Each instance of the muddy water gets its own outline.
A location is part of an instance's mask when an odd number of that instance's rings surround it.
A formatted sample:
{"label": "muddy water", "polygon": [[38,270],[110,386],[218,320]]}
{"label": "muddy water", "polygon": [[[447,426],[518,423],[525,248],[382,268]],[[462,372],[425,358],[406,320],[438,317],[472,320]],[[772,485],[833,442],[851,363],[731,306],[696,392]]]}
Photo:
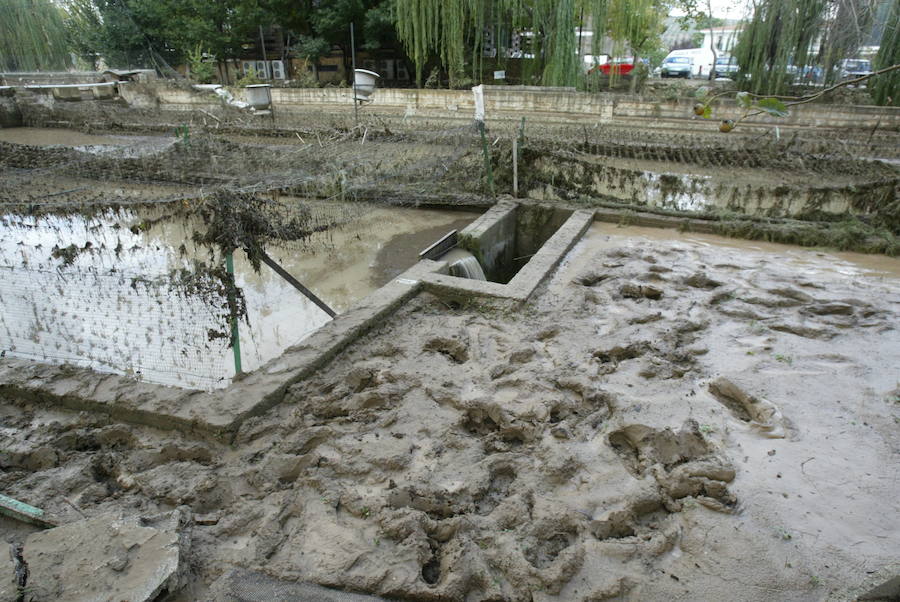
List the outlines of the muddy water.
{"label": "muddy water", "polygon": [[41,146],[65,146],[77,148],[84,150],[96,150],[96,147],[111,146],[121,147],[126,146],[162,147],[174,141],[174,136],[149,136],[105,135],[87,134],[76,130],[55,128],[19,127],[17,128],[0,128],[0,141],[18,144]]}
{"label": "muddy water", "polygon": [[[190,269],[194,260],[221,262],[190,242],[193,231],[205,229],[195,221],[165,219],[164,210],[110,211],[93,218],[78,216],[36,218],[7,214],[0,223],[0,348],[13,356],[89,367],[103,371],[130,374],[147,381],[203,389],[227,386],[234,374],[233,356],[221,339],[210,339],[210,332],[222,331],[222,320],[201,298],[150,282],[166,277],[173,269]],[[274,246],[268,250],[275,260],[340,313],[415,262],[420,248],[409,241],[433,240],[433,233],[459,228],[477,216],[455,212],[354,206],[348,213],[356,218],[302,247]],[[241,251],[235,254],[236,281],[246,296],[248,321],[241,323],[242,370],[250,372],[329,321],[329,316],[264,265],[257,275]],[[72,246],[80,251],[67,258],[58,251]]]}
{"label": "muddy water", "polygon": [[[274,246],[269,253],[278,263],[337,312],[342,313],[355,303],[411,266],[418,260],[418,253],[450,230],[460,229],[475,219],[479,214],[451,211],[396,208],[371,208],[366,214],[329,234],[328,245],[302,251]],[[254,273],[240,252],[236,258],[238,281],[247,299],[251,325],[241,324],[242,350],[245,356],[244,370],[252,369],[277,356],[286,348],[299,342],[329,320],[327,315],[265,265],[259,274]]]}

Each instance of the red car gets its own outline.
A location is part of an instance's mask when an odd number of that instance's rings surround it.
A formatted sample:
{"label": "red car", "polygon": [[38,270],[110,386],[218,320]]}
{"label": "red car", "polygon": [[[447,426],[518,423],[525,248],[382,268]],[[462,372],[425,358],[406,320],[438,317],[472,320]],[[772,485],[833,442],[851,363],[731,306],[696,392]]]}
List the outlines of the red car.
{"label": "red car", "polygon": [[603,75],[608,76],[613,73],[619,76],[624,76],[630,74],[635,67],[633,58],[629,57],[630,58],[615,59],[611,62],[595,66],[588,72],[592,73],[598,71],[600,71]]}

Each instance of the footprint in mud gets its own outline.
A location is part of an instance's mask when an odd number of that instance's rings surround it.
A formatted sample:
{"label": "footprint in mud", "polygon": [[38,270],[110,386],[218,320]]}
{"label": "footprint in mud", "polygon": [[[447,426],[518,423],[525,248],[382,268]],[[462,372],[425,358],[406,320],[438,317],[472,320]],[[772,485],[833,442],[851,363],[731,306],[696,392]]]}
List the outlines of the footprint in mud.
{"label": "footprint in mud", "polygon": [[775,405],[767,400],[758,398],[747,393],[730,380],[724,377],[720,377],[711,382],[708,387],[709,391],[716,400],[724,406],[738,419],[749,424],[768,438],[782,438],[786,437],[785,426],[786,420]]}
{"label": "footprint in mud", "polygon": [[683,283],[694,288],[697,288],[709,290],[722,286],[721,282],[712,279],[704,272],[697,272],[687,277],[682,280]]}
{"label": "footprint in mud", "polygon": [[614,277],[612,274],[601,272],[594,272],[592,271],[575,278],[574,282],[586,287],[591,287]]}
{"label": "footprint in mud", "polygon": [[651,350],[651,344],[647,341],[639,341],[622,346],[614,346],[610,348],[595,351],[592,355],[600,364],[598,368],[598,374],[608,374],[616,371],[620,363],[629,360],[636,359],[642,357]]}
{"label": "footprint in mud", "polygon": [[453,338],[437,337],[428,341],[423,348],[423,351],[427,351],[439,353],[447,357],[455,363],[460,364],[465,363],[468,359],[469,355],[467,346],[462,341]]}
{"label": "footprint in mud", "polygon": [[[680,511],[683,507],[683,500],[690,497],[708,508],[722,512],[732,512],[738,501],[725,485],[735,479],[735,471],[729,462],[717,456],[703,437],[695,420],[688,419],[677,433],[668,428],[659,430],[643,425],[631,425],[610,434],[608,440],[630,473],[638,479],[649,473],[658,483],[661,505],[669,512]],[[595,524],[595,534],[610,536],[625,536],[636,531],[634,525],[638,517],[660,511],[648,500],[647,507],[632,508],[629,513],[609,517],[606,524]]]}
{"label": "footprint in mud", "polygon": [[500,465],[492,469],[490,478],[486,489],[475,496],[475,504],[476,512],[481,515],[488,515],[505,499],[510,496],[510,490],[513,483],[517,479],[517,474],[512,466],[504,465]]}
{"label": "footprint in mud", "polygon": [[770,329],[791,334],[805,338],[823,340],[830,340],[838,334],[832,329],[823,327],[817,327],[795,322],[783,321],[768,325]]}
{"label": "footprint in mud", "polygon": [[551,382],[560,394],[560,397],[546,406],[549,410],[548,422],[551,428],[551,434],[558,438],[570,438],[571,434],[570,429],[574,429],[583,424],[594,432],[605,421],[609,418],[613,410],[614,399],[608,392],[594,386],[589,378],[577,377],[560,377]]}
{"label": "footprint in mud", "polygon": [[534,528],[532,535],[532,543],[525,548],[523,553],[527,561],[534,567],[538,569],[544,569],[553,564],[562,552],[574,544],[578,537],[579,532],[574,524],[565,524],[561,521],[543,521]]}
{"label": "footprint in mud", "polygon": [[610,511],[590,522],[590,533],[599,540],[619,539],[641,535],[660,528],[661,524],[670,513],[664,506],[658,495],[650,498],[633,502],[624,510]]}
{"label": "footprint in mud", "polygon": [[620,295],[625,298],[658,300],[662,298],[664,292],[659,288],[651,285],[632,283],[623,284],[619,290]]}
{"label": "footprint in mud", "polygon": [[788,287],[778,287],[767,290],[767,293],[792,300],[798,303],[810,303],[814,301],[814,298],[807,294],[799,290]]}
{"label": "footprint in mud", "polygon": [[485,453],[502,453],[521,446],[533,440],[535,436],[535,426],[520,424],[506,416],[497,406],[490,405],[467,408],[459,424],[466,433],[483,441]]}
{"label": "footprint in mud", "polygon": [[440,543],[433,539],[429,538],[428,542],[431,550],[431,557],[423,564],[421,574],[423,580],[430,586],[435,586],[441,578],[441,555],[442,547]]}
{"label": "footprint in mud", "polygon": [[828,302],[824,303],[818,303],[809,305],[800,310],[804,313],[822,316],[832,316],[836,315],[847,316],[852,316],[854,312],[854,307],[850,304],[838,302]]}
{"label": "footprint in mud", "polygon": [[627,469],[635,476],[641,477],[651,465],[660,464],[668,471],[680,464],[709,455],[710,451],[708,444],[700,432],[698,424],[692,420],[687,420],[680,431],[675,432],[668,428],[661,430],[638,424],[625,427],[610,434],[607,440],[623,461]]}

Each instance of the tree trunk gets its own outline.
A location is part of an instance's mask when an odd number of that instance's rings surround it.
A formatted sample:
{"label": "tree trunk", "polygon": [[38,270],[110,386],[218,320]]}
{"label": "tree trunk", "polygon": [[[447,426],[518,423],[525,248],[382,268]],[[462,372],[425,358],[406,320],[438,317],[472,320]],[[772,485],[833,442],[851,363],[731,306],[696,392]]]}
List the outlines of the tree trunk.
{"label": "tree trunk", "polygon": [[641,63],[639,55],[635,52],[633,58],[633,64],[634,66],[631,72],[631,81],[629,87],[629,91],[631,94],[635,94],[637,90],[638,86],[640,74],[639,72]]}
{"label": "tree trunk", "polygon": [[710,80],[714,80],[716,76],[716,64],[717,58],[715,38],[713,24],[711,0],[707,0],[710,38],[711,49],[713,58],[712,65],[709,76]]}

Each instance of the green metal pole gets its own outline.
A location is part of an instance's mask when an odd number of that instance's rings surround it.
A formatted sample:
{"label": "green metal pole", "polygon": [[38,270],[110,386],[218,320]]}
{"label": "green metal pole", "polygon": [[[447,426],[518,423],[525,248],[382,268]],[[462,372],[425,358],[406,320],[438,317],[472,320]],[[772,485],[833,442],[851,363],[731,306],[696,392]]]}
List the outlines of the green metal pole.
{"label": "green metal pole", "polygon": [[485,127],[483,122],[479,122],[479,128],[483,149],[485,167],[491,196],[495,195],[493,182],[492,169],[489,150],[485,132]]}
{"label": "green metal pole", "polygon": [[[234,357],[235,375],[242,373],[241,364],[241,357],[238,321],[236,316],[231,315],[231,339]],[[234,270],[233,253],[229,252],[225,255],[226,263],[226,272],[231,275],[233,283]],[[229,291],[229,299],[230,305],[234,305],[234,296],[232,291]]]}

